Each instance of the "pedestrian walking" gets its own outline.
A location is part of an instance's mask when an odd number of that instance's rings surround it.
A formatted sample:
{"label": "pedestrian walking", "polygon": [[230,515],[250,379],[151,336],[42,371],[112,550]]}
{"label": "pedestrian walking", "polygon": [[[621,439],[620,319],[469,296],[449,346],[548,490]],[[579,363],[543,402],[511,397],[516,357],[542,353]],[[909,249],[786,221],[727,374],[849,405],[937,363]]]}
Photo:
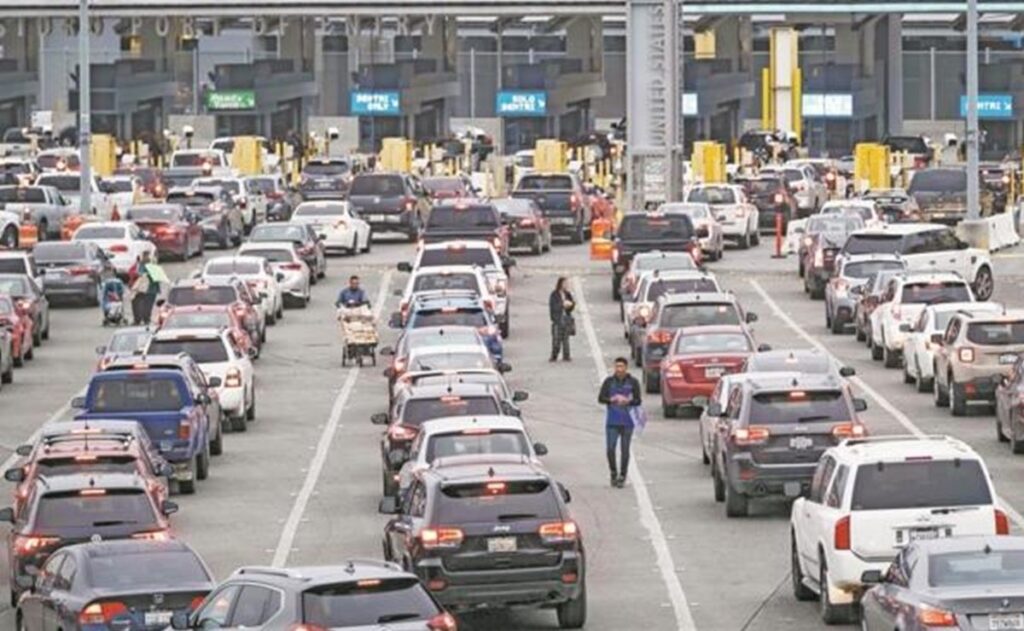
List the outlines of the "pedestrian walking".
{"label": "pedestrian walking", "polygon": [[144,252],[136,265],[136,278],[131,287],[133,319],[134,325],[146,325],[150,324],[152,312],[157,298],[160,292],[160,280],[155,278],[151,268],[153,266],[149,252]]}
{"label": "pedestrian walking", "polygon": [[[604,380],[600,390],[598,402],[606,406],[606,453],[610,472],[611,486],[618,488],[623,488],[628,472],[631,442],[634,429],[634,420],[641,405],[641,389],[639,381],[628,372],[628,359],[619,356],[614,362],[614,373]],[[620,454],[618,466],[616,460],[616,446],[620,446]]]}
{"label": "pedestrian walking", "polygon": [[559,276],[554,290],[549,297],[549,314],[551,322],[552,349],[549,361],[556,362],[560,353],[564,361],[571,361],[570,345],[569,338],[575,334],[575,322],[572,314],[575,308],[575,301],[567,286],[567,278]]}

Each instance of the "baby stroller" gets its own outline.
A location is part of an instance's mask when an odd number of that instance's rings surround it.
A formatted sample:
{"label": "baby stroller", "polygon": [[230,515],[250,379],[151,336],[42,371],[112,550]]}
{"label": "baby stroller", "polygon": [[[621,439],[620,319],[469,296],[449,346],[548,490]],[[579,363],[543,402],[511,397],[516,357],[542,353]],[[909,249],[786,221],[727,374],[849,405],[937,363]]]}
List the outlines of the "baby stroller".
{"label": "baby stroller", "polygon": [[125,284],[117,277],[106,280],[103,284],[101,291],[101,300],[100,304],[103,318],[102,321],[103,326],[111,325],[116,326],[125,324],[124,300],[125,292]]}
{"label": "baby stroller", "polygon": [[373,315],[367,304],[353,307],[341,307],[336,314],[340,325],[343,345],[342,352],[342,365],[346,366],[350,360],[355,362],[362,367],[365,359],[369,359],[372,365],[376,365],[376,347],[379,341]]}

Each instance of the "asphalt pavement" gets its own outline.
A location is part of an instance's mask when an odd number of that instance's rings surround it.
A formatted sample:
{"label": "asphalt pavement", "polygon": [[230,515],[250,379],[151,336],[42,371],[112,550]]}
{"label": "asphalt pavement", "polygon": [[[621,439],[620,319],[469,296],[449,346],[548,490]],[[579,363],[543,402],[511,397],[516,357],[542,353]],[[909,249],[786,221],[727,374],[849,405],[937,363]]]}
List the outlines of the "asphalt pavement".
{"label": "asphalt pavement", "polygon": [[[530,392],[523,415],[532,436],[548,445],[547,467],[573,492],[570,508],[581,527],[586,548],[590,630],[651,629],[763,630],[823,628],[814,603],[797,603],[789,585],[788,503],[755,501],[749,519],[726,519],[723,505],[713,502],[711,480],[701,460],[696,419],[663,419],[656,395],[646,401],[651,422],[634,444],[634,466],[626,489],[610,489],[604,457],[603,411],[596,402],[598,386],[613,358],[628,352],[610,290],[609,263],[589,261],[586,246],[557,246],[550,255],[518,255],[511,282],[512,331],[506,345],[510,385]],[[392,292],[405,284],[394,263],[412,258],[412,245],[377,243],[371,254],[329,259],[327,280],[316,286],[308,309],[287,311],[282,322],[270,328],[262,357],[257,362],[257,419],[246,433],[226,435],[224,455],[214,458],[210,476],[193,496],[177,496],[181,511],[171,519],[175,533],[195,547],[221,579],[241,565],[337,563],[350,558],[381,557],[381,531],[386,518],[376,513],[381,487],[379,428],[370,424],[370,415],[387,409],[383,367],[343,368],[332,300],[351,273],[359,274],[383,322],[398,303]],[[902,382],[899,370],[885,370],[852,335],[833,337],[824,328],[823,304],[802,293],[794,259],[772,260],[767,242],[749,251],[730,250],[709,268],[760,318],[754,325],[755,338],[776,348],[820,346],[857,370],[853,388],[870,403],[862,417],[872,433],[946,433],[964,440],[984,456],[1018,531],[1024,526],[1017,510],[1024,510],[1024,489],[1016,483],[1024,464],[996,440],[994,418],[986,412],[956,419]],[[83,387],[96,364],[95,348],[109,339],[96,308],[62,308],[52,311],[52,338],[0,394],[0,457],[14,464],[13,450],[47,420],[68,417],[67,402]],[[548,295],[558,276],[569,276],[580,307],[570,362],[549,363]],[[496,630],[557,629],[554,611],[479,612],[462,617],[462,628]],[[1019,249],[995,255],[997,299],[1024,307],[1024,253]],[[197,260],[164,265],[171,277],[182,278],[201,265]],[[0,609],[0,629],[14,629],[13,614]],[[7,590],[8,575],[0,572],[0,590]],[[384,329],[384,344],[392,342],[395,333]]]}

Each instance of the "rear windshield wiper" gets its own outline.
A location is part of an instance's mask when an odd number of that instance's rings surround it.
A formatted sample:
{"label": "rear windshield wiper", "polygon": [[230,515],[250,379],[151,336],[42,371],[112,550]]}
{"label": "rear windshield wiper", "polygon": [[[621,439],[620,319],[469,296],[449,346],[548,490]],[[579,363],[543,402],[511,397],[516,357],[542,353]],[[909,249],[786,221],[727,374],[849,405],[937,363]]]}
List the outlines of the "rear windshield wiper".
{"label": "rear windshield wiper", "polygon": [[538,518],[536,514],[526,513],[510,513],[508,514],[504,514],[498,515],[498,520],[503,522],[506,521],[514,521],[532,519]]}
{"label": "rear windshield wiper", "polygon": [[132,520],[102,520],[92,522],[92,526],[95,527],[114,526],[135,524],[139,522]]}
{"label": "rear windshield wiper", "polygon": [[829,415],[812,415],[808,416],[800,417],[798,419],[799,424],[800,423],[831,420],[833,418]]}
{"label": "rear windshield wiper", "polygon": [[978,506],[961,506],[959,507],[952,507],[934,508],[929,511],[933,514],[943,515],[962,512],[978,510]]}
{"label": "rear windshield wiper", "polygon": [[385,624],[405,620],[409,620],[422,618],[421,614],[409,612],[409,613],[388,614],[380,616],[377,620],[377,624]]}

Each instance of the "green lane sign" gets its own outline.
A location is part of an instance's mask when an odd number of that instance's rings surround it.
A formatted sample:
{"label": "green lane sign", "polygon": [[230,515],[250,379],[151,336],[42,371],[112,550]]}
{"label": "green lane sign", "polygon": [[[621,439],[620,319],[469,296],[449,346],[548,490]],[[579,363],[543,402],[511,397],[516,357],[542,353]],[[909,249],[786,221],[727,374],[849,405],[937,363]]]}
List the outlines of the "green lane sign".
{"label": "green lane sign", "polygon": [[223,91],[209,91],[205,93],[205,105],[208,110],[215,111],[252,110],[256,108],[256,99],[255,92],[251,90],[225,90]]}

